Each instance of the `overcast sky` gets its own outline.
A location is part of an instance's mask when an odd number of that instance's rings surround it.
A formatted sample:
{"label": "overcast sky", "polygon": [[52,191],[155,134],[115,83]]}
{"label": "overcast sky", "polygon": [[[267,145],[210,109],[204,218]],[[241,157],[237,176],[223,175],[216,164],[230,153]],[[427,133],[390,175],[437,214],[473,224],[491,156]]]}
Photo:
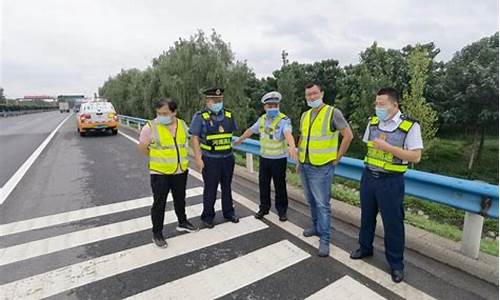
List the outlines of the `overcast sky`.
{"label": "overcast sky", "polygon": [[498,0],[462,0],[438,1],[371,0],[277,1],[215,1],[105,0],[1,0],[1,71],[0,84],[9,98],[44,94],[53,95],[73,93],[92,95],[107,78],[125,68],[145,68],[151,61],[180,37],[187,38],[199,29],[209,32],[213,28],[228,42],[239,60],[245,60],[259,77],[269,75],[281,65],[280,54],[283,49],[287,50],[291,61],[310,62],[330,58],[338,59],[341,65],[358,62],[359,54],[374,41],[387,48],[401,48],[407,44],[435,42],[442,51],[438,59],[449,60],[455,51],[474,41],[498,31]]}

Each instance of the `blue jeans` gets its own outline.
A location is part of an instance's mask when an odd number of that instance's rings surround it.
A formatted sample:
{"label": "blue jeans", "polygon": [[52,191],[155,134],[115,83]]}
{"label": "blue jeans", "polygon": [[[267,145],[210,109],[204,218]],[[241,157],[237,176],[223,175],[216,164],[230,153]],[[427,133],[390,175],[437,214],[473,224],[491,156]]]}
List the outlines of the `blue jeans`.
{"label": "blue jeans", "polygon": [[331,164],[324,166],[318,167],[307,164],[300,164],[300,175],[304,190],[305,197],[309,203],[313,225],[320,238],[321,241],[330,242],[331,215],[331,208],[330,204],[331,194],[331,188],[335,167]]}

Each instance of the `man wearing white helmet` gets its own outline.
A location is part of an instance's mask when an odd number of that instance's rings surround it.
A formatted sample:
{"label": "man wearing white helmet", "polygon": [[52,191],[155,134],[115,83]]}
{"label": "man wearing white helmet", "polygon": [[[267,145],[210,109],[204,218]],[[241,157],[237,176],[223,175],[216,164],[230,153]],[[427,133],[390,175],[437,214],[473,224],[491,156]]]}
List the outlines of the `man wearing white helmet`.
{"label": "man wearing white helmet", "polygon": [[275,205],[281,222],[287,221],[287,214],[288,201],[286,183],[286,175],[287,159],[288,155],[293,160],[297,161],[297,154],[294,140],[292,134],[292,127],[290,119],[284,114],[280,112],[279,108],[282,97],[280,93],[275,90],[264,95],[261,100],[266,112],[249,128],[248,128],[234,144],[239,145],[246,139],[250,137],[254,134],[260,134],[260,153],[259,176],[260,202],[259,210],[255,215],[256,219],[261,219],[268,214],[271,206],[270,191],[271,193],[270,184],[272,178],[275,188]]}

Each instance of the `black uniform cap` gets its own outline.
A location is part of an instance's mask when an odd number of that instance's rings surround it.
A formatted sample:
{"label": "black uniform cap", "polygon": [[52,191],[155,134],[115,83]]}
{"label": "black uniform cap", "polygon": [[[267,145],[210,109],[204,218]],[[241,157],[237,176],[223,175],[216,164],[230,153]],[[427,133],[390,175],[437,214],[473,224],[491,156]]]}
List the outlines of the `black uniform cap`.
{"label": "black uniform cap", "polygon": [[207,89],[202,92],[205,96],[217,97],[221,97],[223,95],[224,89],[222,88],[216,87],[212,87]]}

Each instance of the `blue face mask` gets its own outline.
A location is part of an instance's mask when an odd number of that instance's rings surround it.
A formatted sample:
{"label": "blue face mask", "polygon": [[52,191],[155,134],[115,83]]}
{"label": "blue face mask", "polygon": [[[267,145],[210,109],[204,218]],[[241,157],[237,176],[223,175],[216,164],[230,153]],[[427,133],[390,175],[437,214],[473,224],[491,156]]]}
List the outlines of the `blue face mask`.
{"label": "blue face mask", "polygon": [[276,117],[279,113],[279,108],[270,108],[266,110],[266,116],[270,118],[272,118]]}
{"label": "blue face mask", "polygon": [[322,98],[319,98],[319,99],[312,101],[307,101],[307,105],[312,108],[318,108],[322,103]]}
{"label": "blue face mask", "polygon": [[379,120],[386,121],[388,119],[389,115],[388,108],[379,108],[375,107],[376,115],[379,119]]}
{"label": "blue face mask", "polygon": [[211,111],[214,111],[212,112],[217,113],[222,110],[223,106],[223,102],[218,102],[220,103],[214,103],[209,107]]}
{"label": "blue face mask", "polygon": [[172,122],[172,117],[170,116],[158,116],[158,120],[160,124],[167,125],[171,124]]}

